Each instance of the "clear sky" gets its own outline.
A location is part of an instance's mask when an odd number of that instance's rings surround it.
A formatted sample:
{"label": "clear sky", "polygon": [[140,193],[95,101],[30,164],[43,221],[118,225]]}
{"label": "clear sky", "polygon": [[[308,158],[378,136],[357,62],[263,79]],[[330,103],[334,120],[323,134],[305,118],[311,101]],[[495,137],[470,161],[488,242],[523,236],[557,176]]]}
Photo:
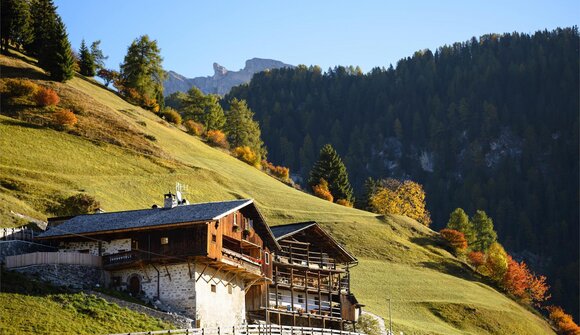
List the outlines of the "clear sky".
{"label": "clear sky", "polygon": [[73,48],[77,51],[83,38],[89,43],[100,38],[103,52],[109,56],[107,67],[118,69],[130,43],[141,35],[147,34],[158,41],[166,70],[173,70],[188,77],[213,75],[212,63],[216,62],[231,70],[243,68],[245,60],[255,57],[276,59],[291,64],[320,65],[324,70],[336,65],[358,65],[366,72],[377,66],[395,65],[400,58],[410,56],[415,51],[427,48],[433,50],[442,45],[465,40],[488,33],[520,32],[531,33],[539,30],[580,25],[580,1],[564,0],[537,1],[533,0],[437,1],[361,1],[305,1],[241,0],[235,1],[149,0],[54,0],[66,25]]}

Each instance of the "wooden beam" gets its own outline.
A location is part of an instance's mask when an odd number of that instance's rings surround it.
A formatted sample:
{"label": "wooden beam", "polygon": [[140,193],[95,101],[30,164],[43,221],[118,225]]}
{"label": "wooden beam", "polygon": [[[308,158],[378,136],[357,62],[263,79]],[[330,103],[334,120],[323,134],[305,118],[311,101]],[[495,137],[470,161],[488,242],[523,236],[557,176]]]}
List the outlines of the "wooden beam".
{"label": "wooden beam", "polygon": [[167,274],[165,275],[170,278],[168,279],[171,281],[172,281],[171,278],[171,276],[166,265],[164,265],[164,267],[166,271]]}
{"label": "wooden beam", "polygon": [[261,279],[263,278],[256,278],[256,279],[247,284],[246,285],[245,290],[244,288],[244,293],[248,293],[247,292],[251,287],[254,284]]}
{"label": "wooden beam", "polygon": [[210,279],[206,281],[207,283],[211,282],[214,278],[220,271],[223,266],[223,264],[219,266],[214,273],[210,278]]}
{"label": "wooden beam", "polygon": [[[192,273],[191,267],[190,265],[190,261],[188,257],[187,261],[188,269],[189,276],[191,280],[193,278]],[[194,272],[193,273],[195,272],[195,263],[193,263],[194,268]]]}
{"label": "wooden beam", "polygon": [[149,277],[145,267],[143,264],[144,263],[139,262],[139,265],[141,269],[145,275],[146,279],[147,277],[148,282],[151,282],[151,278]]}
{"label": "wooden beam", "polygon": [[199,281],[199,280],[202,276],[206,270],[208,268],[209,264],[206,264],[204,268],[196,280],[195,280],[196,282]]}

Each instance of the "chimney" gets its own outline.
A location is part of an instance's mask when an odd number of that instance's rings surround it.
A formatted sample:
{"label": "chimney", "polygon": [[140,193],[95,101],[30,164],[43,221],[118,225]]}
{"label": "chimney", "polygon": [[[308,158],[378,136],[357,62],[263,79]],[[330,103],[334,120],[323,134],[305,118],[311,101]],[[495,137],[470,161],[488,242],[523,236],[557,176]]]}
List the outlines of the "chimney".
{"label": "chimney", "polygon": [[170,192],[169,193],[164,195],[164,207],[165,209],[169,209],[177,206],[178,205],[177,200],[175,195]]}

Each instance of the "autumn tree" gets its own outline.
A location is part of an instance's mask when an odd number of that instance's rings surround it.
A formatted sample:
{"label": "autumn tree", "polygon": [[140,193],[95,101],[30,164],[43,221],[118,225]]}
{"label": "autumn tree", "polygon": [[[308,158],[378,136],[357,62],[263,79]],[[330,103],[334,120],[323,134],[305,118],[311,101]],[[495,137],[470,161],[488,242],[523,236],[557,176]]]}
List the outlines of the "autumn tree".
{"label": "autumn tree", "polygon": [[462,208],[456,208],[450,215],[449,222],[448,220],[447,227],[448,229],[452,229],[463,233],[468,244],[471,245],[475,240],[475,233],[473,225],[470,221],[468,216]]}
{"label": "autumn tree", "polygon": [[486,251],[492,244],[496,242],[497,238],[497,233],[495,232],[492,219],[482,210],[477,210],[473,216],[471,220],[475,233],[475,240],[471,246],[473,250],[482,251]]}
{"label": "autumn tree", "polygon": [[87,47],[83,38],[81,45],[79,49],[80,65],[80,74],[86,76],[91,77],[95,76],[95,70],[96,66],[95,64],[95,60],[92,54]]}
{"label": "autumn tree", "polygon": [[321,148],[318,160],[314,165],[310,173],[308,181],[309,186],[314,190],[314,186],[319,184],[321,179],[324,179],[328,184],[328,188],[330,192],[335,199],[344,199],[351,203],[354,202],[353,189],[349,181],[347,169],[339,155],[330,144],[326,144]]}
{"label": "autumn tree", "polygon": [[508,255],[508,268],[501,284],[504,289],[525,303],[536,303],[546,300],[548,297],[547,293],[548,289],[545,276],[537,276],[531,272],[524,261],[518,262]]}
{"label": "autumn tree", "polygon": [[249,147],[258,156],[260,161],[266,157],[266,150],[263,142],[261,138],[261,131],[258,122],[253,119],[254,113],[248,107],[245,100],[239,100],[235,98],[229,101],[229,109],[226,114],[226,122],[224,128],[227,135],[228,142],[234,147],[245,146]]}
{"label": "autumn tree", "polygon": [[144,105],[150,105],[152,101],[156,101],[159,94],[163,92],[163,81],[166,75],[162,67],[162,59],[158,45],[156,40],[151,40],[148,35],[143,35],[133,41],[129,47],[123,62],[120,67],[120,79],[124,90],[123,94],[129,94],[128,89],[133,89],[137,94],[137,103]]}
{"label": "autumn tree", "polygon": [[426,208],[425,193],[421,185],[409,180],[403,182],[393,179],[388,179],[380,183],[382,184],[371,197],[370,202],[371,207],[374,212],[384,214],[393,214],[404,215],[416,220],[421,223],[427,226],[431,223],[430,213]]}
{"label": "autumn tree", "polygon": [[119,72],[113,70],[101,68],[97,73],[97,76],[102,79],[103,79],[105,86],[108,87],[110,83],[111,83],[118,79],[119,77]]}
{"label": "autumn tree", "polygon": [[20,46],[27,44],[32,40],[32,33],[29,2],[25,0],[2,0],[0,3],[0,35],[1,41],[0,45],[3,53],[7,52],[9,44],[10,43]]}
{"label": "autumn tree", "polygon": [[574,321],[571,315],[567,314],[561,307],[557,306],[548,306],[547,309],[549,313],[549,318],[552,323],[556,328],[558,330],[558,334],[563,335],[576,335],[580,334],[580,328]]}
{"label": "autumn tree", "polygon": [[500,283],[503,279],[508,269],[508,256],[503,247],[498,242],[493,242],[487,250],[486,260],[483,273],[489,277],[496,282]]}
{"label": "autumn tree", "polygon": [[465,237],[463,233],[459,231],[451,229],[442,229],[440,232],[441,236],[446,240],[453,249],[455,253],[462,253],[466,250],[468,245]]}
{"label": "autumn tree", "polygon": [[319,179],[319,183],[312,187],[314,195],[320,198],[328,201],[333,202],[334,198],[329,189],[329,185],[327,181],[323,178]]}

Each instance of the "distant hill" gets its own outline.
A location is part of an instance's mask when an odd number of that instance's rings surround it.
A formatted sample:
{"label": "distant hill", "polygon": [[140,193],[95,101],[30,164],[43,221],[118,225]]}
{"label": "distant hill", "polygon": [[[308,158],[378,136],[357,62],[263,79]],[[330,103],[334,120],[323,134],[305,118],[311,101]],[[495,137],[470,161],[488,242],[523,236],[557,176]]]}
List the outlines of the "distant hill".
{"label": "distant hill", "polygon": [[217,63],[213,64],[214,76],[187,78],[173,71],[169,71],[167,79],[164,82],[164,93],[166,96],[179,91],[187,92],[193,86],[199,88],[204,94],[218,94],[223,96],[229,92],[232,87],[249,82],[254,74],[260,72],[267,70],[283,68],[293,68],[293,66],[276,60],[255,58],[246,61],[244,68],[238,71],[231,71],[222,66]]}
{"label": "distant hill", "polygon": [[[0,226],[24,224],[13,213],[20,213],[40,219],[53,215],[52,209],[66,197],[83,191],[97,198],[105,211],[147,208],[162,201],[162,194],[172,189],[177,181],[188,185],[187,199],[191,202],[213,201],[240,198],[253,198],[270,225],[310,220],[317,221],[358,258],[360,264],[352,269],[352,288],[358,299],[369,310],[385,318],[389,317],[388,298],[392,303],[392,319],[395,333],[420,334],[555,334],[542,317],[499,292],[448,251],[436,233],[408,218],[400,216],[383,216],[331,203],[292,188],[222,151],[209,146],[199,139],[165,122],[155,114],[130,104],[92,80],[78,76],[65,83],[50,82],[39,68],[15,58],[0,56],[0,88],[2,107],[0,111],[0,150],[2,157],[0,168]],[[52,87],[61,97],[60,105],[75,111],[79,121],[71,131],[58,131],[42,125],[47,112],[30,103],[5,99],[6,87],[5,80],[12,77],[32,79],[38,84]],[[0,320],[8,320],[11,329],[35,329],[34,333],[50,333],[43,328],[54,323],[54,313],[33,313],[43,300],[1,292],[0,297]],[[91,311],[75,329],[78,334],[121,332],[118,328],[101,330],[102,316]],[[52,312],[61,307],[49,301],[44,302]],[[30,317],[11,318],[10,312],[24,316],[29,311]],[[122,331],[132,331],[128,323]],[[5,323],[0,322],[1,334]]]}

